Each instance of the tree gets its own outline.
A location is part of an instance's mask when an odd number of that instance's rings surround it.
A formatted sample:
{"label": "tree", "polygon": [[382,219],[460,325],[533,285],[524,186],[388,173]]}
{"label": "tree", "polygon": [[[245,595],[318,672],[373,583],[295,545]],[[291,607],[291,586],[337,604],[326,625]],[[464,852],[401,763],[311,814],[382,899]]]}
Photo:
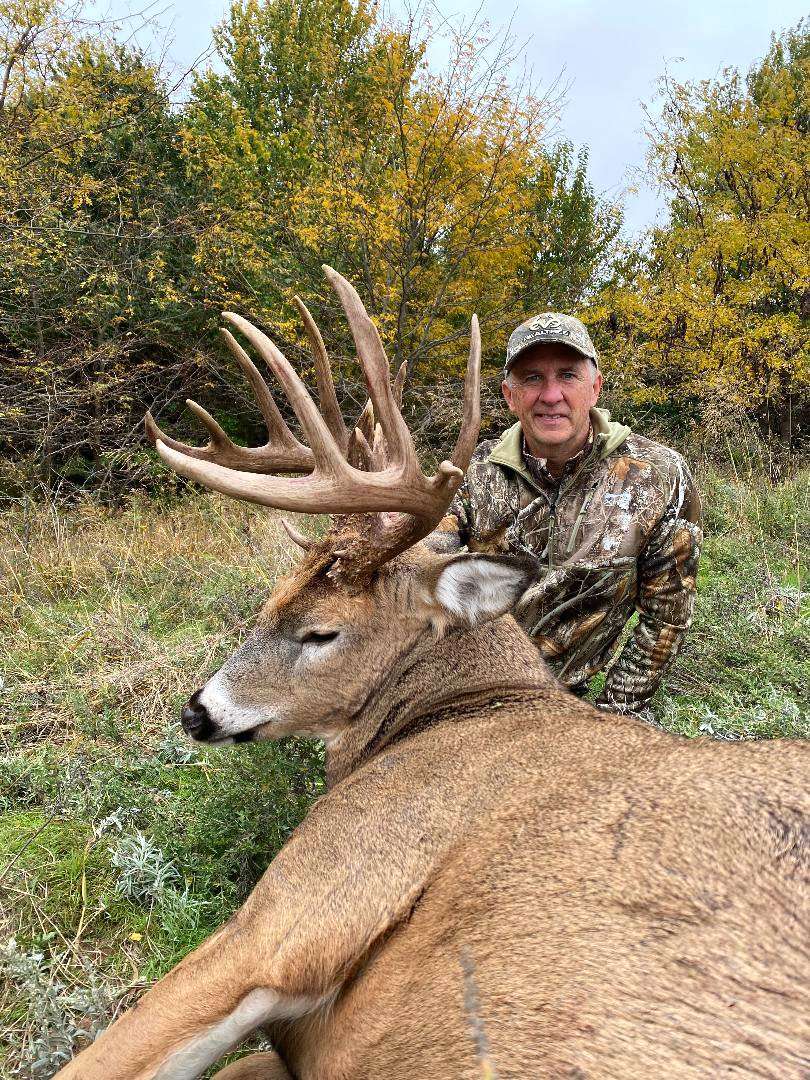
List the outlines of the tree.
{"label": "tree", "polygon": [[478,27],[462,26],[450,37],[448,63],[438,72],[426,62],[427,28],[412,23],[384,23],[370,4],[348,0],[268,1],[238,0],[215,36],[224,72],[210,72],[196,81],[183,135],[190,169],[207,195],[205,212],[210,224],[196,252],[204,289],[222,304],[236,304],[268,323],[289,347],[298,340],[297,320],[287,301],[294,290],[313,298],[325,324],[339,325],[318,267],[332,261],[363,290],[395,364],[406,359],[412,379],[434,379],[461,368],[471,312],[477,310],[485,330],[485,348],[500,361],[503,334],[539,296],[567,305],[583,302],[615,230],[615,215],[600,207],[586,181],[584,157],[574,167],[569,146],[547,153],[544,139],[558,107],[552,93],[540,98],[507,82],[511,46]]}
{"label": "tree", "polygon": [[551,310],[581,312],[588,316],[598,299],[602,287],[612,274],[622,220],[620,209],[617,205],[604,202],[595,193],[587,175],[588,151],[583,147],[576,156],[571,142],[563,141],[548,152],[532,184],[533,194],[528,220],[531,258],[523,274],[521,290],[526,311]]}
{"label": "tree", "polygon": [[249,399],[214,348],[217,313],[228,306],[262,322],[305,368],[308,356],[290,296],[302,294],[328,333],[343,395],[364,400],[346,331],[319,267],[329,261],[358,284],[395,362],[407,361],[412,385],[434,387],[435,411],[425,394],[417,400],[425,425],[446,421],[442,379],[457,378],[464,364],[471,312],[481,316],[491,371],[499,370],[506,332],[535,307],[581,307],[595,291],[617,226],[616,213],[599,202],[586,180],[586,159],[565,143],[549,150],[545,140],[557,106],[553,90],[542,97],[509,82],[511,43],[477,25],[458,25],[446,42],[448,59],[440,70],[428,65],[429,26],[385,21],[370,0],[237,0],[214,36],[221,64],[197,76],[188,102],[178,107],[158,65],[107,31],[99,32],[58,0],[0,0],[0,232],[6,242],[0,273],[0,442],[14,454],[36,454],[44,478],[69,466],[97,472],[113,448],[137,444],[143,408],[158,396],[175,423],[181,383],[219,413],[231,433],[248,439],[258,434]]}
{"label": "tree", "polygon": [[28,51],[7,47],[5,70],[10,73],[0,120],[3,137],[0,152],[0,228],[4,241],[4,258],[0,267],[0,352],[3,358],[3,401],[0,407],[0,437],[14,453],[37,451],[45,475],[72,458],[92,464],[104,452],[129,441],[141,417],[148,381],[157,392],[171,366],[180,363],[183,342],[193,335],[200,317],[186,290],[192,250],[188,233],[188,192],[178,138],[178,126],[160,72],[139,53],[109,40],[84,37],[58,8],[5,8],[7,24],[15,18],[22,29],[16,40],[29,40]]}
{"label": "tree", "polygon": [[810,380],[808,258],[810,234],[810,160],[808,148],[810,68],[810,36],[805,22],[772,41],[768,54],[745,78],[730,68],[718,80],[682,85],[667,77],[660,82],[663,104],[660,122],[650,122],[650,173],[670,194],[669,221],[651,232],[646,258],[629,260],[627,277],[608,299],[614,343],[637,380],[636,396],[748,411],[786,437],[796,433],[799,401]]}

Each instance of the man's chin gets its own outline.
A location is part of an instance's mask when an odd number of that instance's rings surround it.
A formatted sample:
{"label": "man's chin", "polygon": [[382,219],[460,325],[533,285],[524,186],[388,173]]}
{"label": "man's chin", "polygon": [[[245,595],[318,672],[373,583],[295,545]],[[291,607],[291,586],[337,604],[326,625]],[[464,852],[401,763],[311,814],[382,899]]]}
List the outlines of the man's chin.
{"label": "man's chin", "polygon": [[554,448],[571,440],[574,433],[570,423],[566,421],[552,424],[533,424],[532,429],[532,441],[540,446],[544,444]]}

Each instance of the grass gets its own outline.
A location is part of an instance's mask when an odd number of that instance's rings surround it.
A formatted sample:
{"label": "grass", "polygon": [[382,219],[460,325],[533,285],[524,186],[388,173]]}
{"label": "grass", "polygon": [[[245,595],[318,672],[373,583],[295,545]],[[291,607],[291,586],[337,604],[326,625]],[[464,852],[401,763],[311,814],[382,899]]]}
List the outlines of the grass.
{"label": "grass", "polygon": [[690,736],[705,734],[727,738],[810,737],[810,609],[807,596],[807,557],[810,550],[810,473],[806,471],[775,487],[707,474],[701,479],[706,536],[698,581],[698,600],[694,624],[673,672],[653,703],[658,719],[669,730]]}
{"label": "grass", "polygon": [[[6,978],[0,977],[1,1076],[51,1076],[70,1040],[82,1040],[70,1024],[87,1020],[88,1002],[75,999],[74,987],[85,987],[99,1016],[105,1018],[132,992],[162,974],[234,911],[321,788],[322,759],[318,746],[301,742],[234,749],[229,755],[191,747],[175,723],[180,705],[237,643],[279,575],[289,568],[292,556],[276,515],[201,496],[159,506],[137,501],[115,512],[90,502],[68,511],[50,507],[16,507],[3,515],[0,612],[0,942],[5,948]],[[54,1006],[46,1017],[39,1006],[47,999]]]}
{"label": "grass", "polygon": [[[212,931],[239,905],[321,787],[322,759],[318,746],[301,741],[209,751],[189,745],[175,723],[179,706],[242,637],[265,596],[294,559],[275,514],[209,496],[189,495],[161,503],[136,500],[114,511],[89,501],[70,509],[14,504],[3,514],[0,550],[0,969],[0,1076],[45,1077],[143,988]],[[752,476],[727,478],[708,471],[701,476],[707,531],[694,628],[654,707],[659,723],[675,732],[729,738],[810,736],[807,711],[810,645],[804,592],[810,472],[772,486]]]}

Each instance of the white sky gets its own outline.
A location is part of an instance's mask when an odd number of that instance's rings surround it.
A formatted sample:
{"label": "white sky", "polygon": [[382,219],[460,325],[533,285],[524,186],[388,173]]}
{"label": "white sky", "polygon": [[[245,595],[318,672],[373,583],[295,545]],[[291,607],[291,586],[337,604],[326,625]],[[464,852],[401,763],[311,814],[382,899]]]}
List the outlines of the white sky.
{"label": "white sky", "polygon": [[[661,203],[656,192],[644,187],[628,191],[637,181],[634,171],[643,165],[645,148],[641,102],[653,100],[656,79],[667,69],[678,80],[712,78],[728,65],[745,70],[768,50],[771,32],[794,26],[807,12],[806,0],[619,0],[512,0],[510,7],[499,0],[435,0],[443,15],[468,18],[478,10],[494,29],[511,21],[512,33],[519,43],[525,42],[524,58],[537,82],[547,86],[562,72],[564,82],[570,84],[559,126],[560,134],[590,148],[590,176],[597,191],[611,199],[623,197],[628,231],[634,233],[653,223]],[[158,0],[151,10],[158,37],[166,40],[169,58],[179,70],[186,70],[210,45],[210,28],[223,17],[229,0]],[[98,0],[98,8],[118,18],[130,10],[143,10],[134,0]],[[395,11],[402,3],[393,0]]]}

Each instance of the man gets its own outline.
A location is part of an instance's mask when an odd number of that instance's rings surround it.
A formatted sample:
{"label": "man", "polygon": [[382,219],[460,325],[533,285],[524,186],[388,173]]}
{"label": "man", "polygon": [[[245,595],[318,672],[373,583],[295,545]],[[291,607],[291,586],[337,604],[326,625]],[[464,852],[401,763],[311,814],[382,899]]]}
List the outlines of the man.
{"label": "man", "polygon": [[683,458],[672,449],[632,432],[595,407],[603,384],[597,353],[583,323],[570,316],[547,312],[522,323],[509,337],[502,389],[507,405],[518,420],[499,440],[481,444],[474,454],[465,482],[431,543],[445,552],[466,545],[472,550],[531,553],[538,561],[538,581],[526,591],[513,612],[559,679],[577,693],[585,692],[587,681],[608,664],[634,612],[639,618],[608,670],[598,706],[651,718],[647,705],[678,650],[691,621],[701,534],[698,494]]}

